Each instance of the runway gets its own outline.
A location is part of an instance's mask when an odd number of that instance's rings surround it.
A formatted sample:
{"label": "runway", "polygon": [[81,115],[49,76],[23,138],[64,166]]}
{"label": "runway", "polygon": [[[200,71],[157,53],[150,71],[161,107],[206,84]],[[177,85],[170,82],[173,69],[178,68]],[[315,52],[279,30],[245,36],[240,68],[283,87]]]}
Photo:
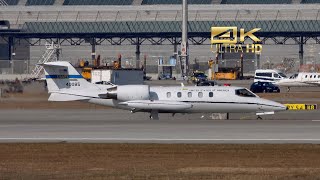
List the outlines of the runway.
{"label": "runway", "polygon": [[148,114],[140,113],[131,114],[125,111],[111,109],[109,110],[0,110],[0,142],[60,142],[109,143],[242,143],[320,143],[320,111],[300,112],[285,112],[270,116],[264,120],[254,120],[253,116],[250,120],[239,120],[249,114],[231,114],[232,120],[207,120],[211,118],[200,119],[200,114],[186,115],[178,115],[174,117],[168,114],[161,115],[158,121],[148,119]]}

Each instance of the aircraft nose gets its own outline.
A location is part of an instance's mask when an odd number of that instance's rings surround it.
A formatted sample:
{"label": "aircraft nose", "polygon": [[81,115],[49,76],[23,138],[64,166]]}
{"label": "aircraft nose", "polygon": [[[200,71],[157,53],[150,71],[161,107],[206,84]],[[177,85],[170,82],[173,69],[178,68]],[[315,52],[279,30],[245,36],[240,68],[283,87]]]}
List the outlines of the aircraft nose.
{"label": "aircraft nose", "polygon": [[287,106],[284,105],[280,103],[269,100],[264,100],[266,105],[268,106],[264,108],[266,108],[266,109],[274,111],[283,111],[288,110]]}
{"label": "aircraft nose", "polygon": [[282,104],[281,105],[281,110],[288,110],[288,107]]}
{"label": "aircraft nose", "polygon": [[274,102],[274,107],[275,111],[283,111],[288,110],[288,107],[280,103]]}

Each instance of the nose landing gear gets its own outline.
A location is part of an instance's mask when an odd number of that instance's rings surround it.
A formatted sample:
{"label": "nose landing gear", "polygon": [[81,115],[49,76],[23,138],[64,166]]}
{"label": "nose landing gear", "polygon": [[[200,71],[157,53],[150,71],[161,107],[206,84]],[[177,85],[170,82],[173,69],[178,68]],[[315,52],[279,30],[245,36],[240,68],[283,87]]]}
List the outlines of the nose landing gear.
{"label": "nose landing gear", "polygon": [[287,87],[287,92],[291,91],[290,90],[290,87]]}

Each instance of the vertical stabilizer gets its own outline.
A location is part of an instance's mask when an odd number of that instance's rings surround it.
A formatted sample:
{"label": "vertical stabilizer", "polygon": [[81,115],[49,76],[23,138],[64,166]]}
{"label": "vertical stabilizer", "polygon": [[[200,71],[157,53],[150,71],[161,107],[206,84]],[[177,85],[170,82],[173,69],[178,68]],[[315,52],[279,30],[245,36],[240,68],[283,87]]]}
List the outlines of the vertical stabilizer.
{"label": "vertical stabilizer", "polygon": [[95,85],[91,83],[90,83],[82,77],[79,73],[69,62],[63,61],[58,61],[56,62],[50,62],[42,64],[41,64],[44,68],[45,72],[45,76],[49,93],[62,91],[65,92],[77,91],[90,90],[98,90],[99,88]]}

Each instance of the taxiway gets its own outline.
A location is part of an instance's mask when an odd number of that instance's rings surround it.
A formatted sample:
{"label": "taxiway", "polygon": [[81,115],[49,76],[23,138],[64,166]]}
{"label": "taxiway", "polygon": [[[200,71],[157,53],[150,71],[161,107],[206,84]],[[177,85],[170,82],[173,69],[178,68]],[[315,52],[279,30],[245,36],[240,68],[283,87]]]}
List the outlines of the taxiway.
{"label": "taxiway", "polygon": [[102,110],[74,110],[0,110],[0,142],[71,142],[96,143],[100,142],[107,143],[240,143],[320,143],[320,111],[289,112],[289,111],[266,117],[264,120],[255,120],[255,117],[248,114],[231,114],[231,120],[212,120],[209,115],[202,119],[200,118],[200,114],[184,115],[178,115],[173,118],[170,114],[164,114],[160,116],[160,120],[148,120],[148,114],[142,113],[131,114],[126,111],[110,109]]}

